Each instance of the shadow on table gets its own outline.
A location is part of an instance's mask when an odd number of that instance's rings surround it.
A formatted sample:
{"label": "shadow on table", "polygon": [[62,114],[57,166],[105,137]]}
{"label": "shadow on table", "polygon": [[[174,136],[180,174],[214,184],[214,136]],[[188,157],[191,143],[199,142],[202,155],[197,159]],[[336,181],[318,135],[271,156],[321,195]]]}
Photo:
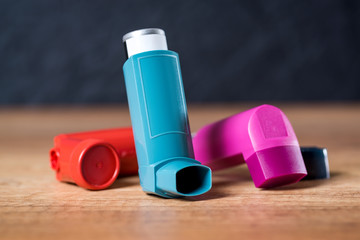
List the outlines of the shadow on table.
{"label": "shadow on table", "polygon": [[327,183],[330,179],[334,179],[344,174],[341,172],[336,171],[334,172],[330,172],[330,178],[328,179],[313,179],[301,180],[301,181],[297,183],[279,187],[266,189],[261,189],[264,191],[275,191],[294,190],[303,189],[316,187]]}
{"label": "shadow on table", "polygon": [[119,177],[109,188],[103,190],[107,190],[120,188],[124,188],[136,185],[139,185],[139,181],[137,180],[138,176],[127,176],[123,177]]}
{"label": "shadow on table", "polygon": [[[237,185],[240,183],[244,183],[248,184],[252,181],[251,177],[247,168],[241,167],[227,171],[215,172],[214,177],[212,189],[209,192],[199,196],[189,198],[185,198],[182,200],[193,201],[203,201],[222,198],[232,195],[225,190],[224,189],[225,187]],[[288,191],[301,189],[312,188],[322,185],[327,183],[330,179],[320,179],[316,180],[304,180],[297,183],[279,187],[275,188],[263,189],[258,189],[261,191]],[[333,179],[343,175],[342,172],[335,171],[330,173],[330,178]]]}
{"label": "shadow on table", "polygon": [[343,172],[335,171],[330,171],[330,178],[336,178],[342,175],[344,175],[344,173]]}
{"label": "shadow on table", "polygon": [[[203,201],[223,198],[232,195],[225,190],[223,190],[227,187],[237,185],[240,183],[250,184],[248,183],[252,181],[249,171],[246,167],[237,167],[232,169],[216,172],[213,175],[212,189],[208,192],[199,196],[191,197],[180,198],[177,200],[184,201]],[[302,189],[311,188],[319,186],[324,184],[330,179],[321,179],[317,180],[304,180],[297,183],[279,187],[266,189],[258,189],[264,191],[286,191]],[[130,176],[128,177],[121,177],[116,180],[108,189],[124,188],[136,185],[139,185],[139,183],[136,176]],[[343,175],[343,172],[333,171],[329,174],[331,179],[336,178]],[[157,197],[156,195],[153,196]]]}
{"label": "shadow on table", "polygon": [[238,167],[227,170],[220,171],[218,172],[214,172],[213,175],[212,189],[208,192],[202,195],[185,199],[189,201],[202,201],[222,198],[227,197],[231,195],[225,188],[241,184],[242,183],[247,184],[252,181],[251,177],[247,168],[243,167]]}

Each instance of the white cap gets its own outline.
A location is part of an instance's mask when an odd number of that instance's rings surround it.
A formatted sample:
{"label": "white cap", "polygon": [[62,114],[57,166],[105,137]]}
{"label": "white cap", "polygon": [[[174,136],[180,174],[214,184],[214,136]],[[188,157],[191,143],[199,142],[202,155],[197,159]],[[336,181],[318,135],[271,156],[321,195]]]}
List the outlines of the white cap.
{"label": "white cap", "polygon": [[126,53],[128,58],[136,54],[148,51],[157,50],[168,50],[166,38],[165,33],[162,29],[154,28],[149,28],[133,31],[128,33],[123,36],[123,40],[125,47]]}

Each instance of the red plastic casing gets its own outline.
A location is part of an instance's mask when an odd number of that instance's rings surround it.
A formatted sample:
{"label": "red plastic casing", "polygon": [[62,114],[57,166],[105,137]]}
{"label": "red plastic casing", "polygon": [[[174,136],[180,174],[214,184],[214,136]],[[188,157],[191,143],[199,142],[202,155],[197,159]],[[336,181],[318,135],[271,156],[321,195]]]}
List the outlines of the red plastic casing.
{"label": "red plastic casing", "polygon": [[127,128],[121,128],[65,134],[60,134],[54,138],[54,146],[50,151],[50,162],[52,169],[56,171],[56,178],[60,181],[74,183],[84,188],[92,190],[99,190],[107,188],[115,181],[118,176],[132,175],[137,174],[138,170],[133,134],[131,127]]}

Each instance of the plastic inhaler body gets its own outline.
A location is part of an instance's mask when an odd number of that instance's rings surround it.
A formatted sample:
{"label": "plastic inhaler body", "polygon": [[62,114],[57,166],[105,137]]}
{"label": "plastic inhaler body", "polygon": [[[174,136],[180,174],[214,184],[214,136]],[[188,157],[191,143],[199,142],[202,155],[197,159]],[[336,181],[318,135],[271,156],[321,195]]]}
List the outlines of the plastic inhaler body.
{"label": "plastic inhaler body", "polygon": [[[211,188],[211,170],[194,159],[193,149],[188,119],[178,54],[172,51],[166,50],[166,40],[163,30],[157,29],[145,29],[126,34],[123,39],[129,56],[123,67],[130,112],[139,168],[140,184],[145,192],[169,198],[185,196],[193,196],[203,194]],[[133,40],[138,38],[136,45],[127,45],[127,41]],[[143,50],[140,52],[134,51],[133,47]],[[158,41],[165,41],[165,43],[159,44]],[[132,55],[133,51],[137,53]],[[164,46],[163,48],[157,46]]]}
{"label": "plastic inhaler body", "polygon": [[132,128],[121,128],[114,129],[57,135],[54,139],[54,147],[50,151],[50,162],[52,169],[56,171],[56,178],[60,181],[76,183],[77,185],[90,190],[100,190],[109,187],[116,179],[119,175],[127,175],[136,174],[138,170]]}
{"label": "plastic inhaler body", "polygon": [[274,106],[266,105],[261,106],[254,108],[201,128],[196,134],[193,139],[194,150],[196,159],[213,170],[218,170],[238,165],[246,162],[256,187],[267,188],[289,184],[297,182],[307,175],[307,173],[296,136],[290,122],[282,111]]}

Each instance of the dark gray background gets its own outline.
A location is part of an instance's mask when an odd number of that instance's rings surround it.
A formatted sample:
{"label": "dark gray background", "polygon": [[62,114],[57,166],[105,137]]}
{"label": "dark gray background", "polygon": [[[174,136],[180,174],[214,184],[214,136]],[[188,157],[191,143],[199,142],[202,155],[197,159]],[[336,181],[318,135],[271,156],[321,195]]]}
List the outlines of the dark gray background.
{"label": "dark gray background", "polygon": [[147,27],[160,27],[166,31],[169,49],[179,52],[181,62],[184,84],[188,102],[241,101],[246,100],[267,101],[360,100],[360,1],[337,0],[311,1],[290,0],[286,1],[179,1],[167,0],[153,1],[138,0],[126,1],[94,0],[72,1],[7,0],[0,3],[0,104],[29,104],[78,103],[82,104],[127,102],[122,70],[125,55],[122,43],[122,36],[129,31]]}

